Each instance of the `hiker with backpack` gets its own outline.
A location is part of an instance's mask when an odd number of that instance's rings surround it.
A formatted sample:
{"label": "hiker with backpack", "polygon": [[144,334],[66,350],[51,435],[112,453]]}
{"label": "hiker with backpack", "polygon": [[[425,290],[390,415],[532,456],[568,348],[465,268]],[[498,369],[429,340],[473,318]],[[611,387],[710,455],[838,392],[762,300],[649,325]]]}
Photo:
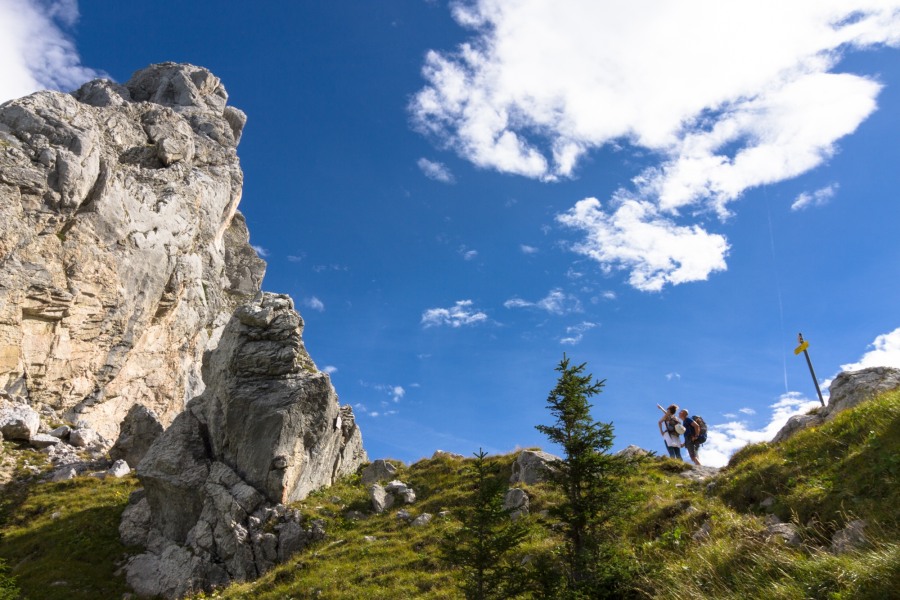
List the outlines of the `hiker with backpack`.
{"label": "hiker with backpack", "polygon": [[663,411],[664,416],[659,420],[658,425],[662,435],[668,452],[670,457],[682,460],[679,437],[685,430],[682,424],[678,422],[676,415],[678,409],[677,405],[672,404],[665,410],[657,403],[658,408]]}
{"label": "hiker with backpack", "polygon": [[679,413],[684,429],[684,445],[687,449],[690,457],[693,463],[698,466],[702,466],[699,460],[698,454],[700,445],[706,441],[706,425],[702,418],[698,416],[691,417],[686,409],[682,409]]}

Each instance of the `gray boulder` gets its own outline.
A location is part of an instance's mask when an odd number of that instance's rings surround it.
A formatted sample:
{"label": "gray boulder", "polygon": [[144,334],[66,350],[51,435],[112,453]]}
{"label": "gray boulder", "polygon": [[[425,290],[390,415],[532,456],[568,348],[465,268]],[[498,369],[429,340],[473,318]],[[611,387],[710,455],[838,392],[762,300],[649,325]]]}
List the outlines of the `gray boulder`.
{"label": "gray boulder", "polygon": [[837,413],[853,407],[881,393],[894,390],[900,387],[900,369],[887,367],[875,367],[852,372],[844,372],[838,375],[831,384],[829,401],[824,413],[825,420],[832,420]]}
{"label": "gray boulder", "polygon": [[530,485],[546,480],[548,474],[553,468],[552,464],[561,459],[549,453],[538,450],[523,450],[518,456],[512,467],[512,474],[510,478],[510,483],[522,483]]}
{"label": "gray boulder", "polygon": [[859,548],[865,546],[868,542],[865,532],[868,523],[864,520],[854,520],[847,524],[845,528],[837,532],[833,536],[830,551],[835,554],[843,554]]}
{"label": "gray boulder", "polygon": [[37,434],[40,426],[40,417],[38,413],[25,404],[2,401],[0,408],[0,431],[5,439],[27,441]]}
{"label": "gray boulder", "polygon": [[378,484],[374,484],[369,487],[369,496],[373,511],[379,515],[389,509],[394,505],[395,499],[393,494],[388,494],[385,488]]}
{"label": "gray boulder", "polygon": [[138,465],[153,443],[162,433],[164,429],[156,412],[140,404],[135,404],[129,410],[120,426],[119,437],[109,451],[109,455],[112,460],[123,460],[132,465]]}
{"label": "gray boulder", "polygon": [[126,461],[120,459],[115,461],[111,467],[107,471],[107,475],[112,477],[119,478],[123,477],[127,475],[131,472],[131,469]]}
{"label": "gray boulder", "polygon": [[504,499],[503,508],[509,512],[511,518],[516,519],[526,515],[529,513],[530,498],[524,490],[517,488],[512,488],[507,491]]}
{"label": "gray boulder", "polygon": [[102,442],[101,438],[97,432],[89,428],[79,427],[69,432],[69,443],[73,446],[81,448],[89,448],[101,444]]}
{"label": "gray boulder", "polygon": [[380,481],[393,479],[397,472],[397,468],[395,466],[383,459],[377,459],[362,470],[361,475],[361,483],[367,486]]}
{"label": "gray boulder", "polygon": [[423,513],[411,521],[410,525],[414,527],[419,527],[424,526],[430,523],[433,519],[433,515],[429,513]]}
{"label": "gray boulder", "polygon": [[62,442],[60,439],[51,435],[38,433],[32,436],[29,442],[32,447],[41,449],[56,445]]}
{"label": "gray boulder", "polygon": [[802,544],[802,540],[795,526],[789,523],[773,523],[768,526],[766,530],[766,537],[767,541],[778,539],[789,546],[793,547],[797,547]]}

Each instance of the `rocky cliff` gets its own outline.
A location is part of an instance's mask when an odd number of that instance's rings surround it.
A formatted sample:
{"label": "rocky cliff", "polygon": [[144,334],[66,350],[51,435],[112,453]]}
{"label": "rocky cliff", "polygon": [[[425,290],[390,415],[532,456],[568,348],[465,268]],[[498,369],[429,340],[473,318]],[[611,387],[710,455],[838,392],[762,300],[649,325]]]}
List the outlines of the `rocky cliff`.
{"label": "rocky cliff", "polygon": [[[120,534],[127,545],[145,546],[126,566],[128,581],[140,595],[177,597],[194,590],[255,577],[325,532],[285,506],[353,471],[367,459],[351,408],[341,407],[328,375],[319,371],[303,346],[301,318],[289,297],[260,292],[265,265],[251,247],[244,219],[237,210],[243,179],[236,151],[246,117],[228,104],[224,86],[209,71],[195,66],[164,63],[139,71],[124,85],[94,80],[72,94],[42,92],[0,105],[0,425],[10,438],[49,453],[56,480],[108,468],[109,457],[120,458],[109,472],[121,476],[135,463],[143,488],[124,515]],[[91,450],[87,463],[76,448]]]}
{"label": "rocky cliff", "polygon": [[236,307],[257,295],[266,266],[249,245],[245,219],[237,212],[243,177],[235,150],[246,118],[242,112],[227,105],[227,94],[219,79],[203,68],[167,63],[140,70],[124,85],[94,80],[72,94],[41,92],[0,105],[0,389],[23,398],[35,408],[49,407],[70,421],[85,421],[111,441],[128,410],[138,402],[156,411],[167,425],[204,386],[200,373],[202,352],[212,347]]}
{"label": "rocky cliff", "polygon": [[203,374],[207,387],[154,443],[136,470],[146,492],[127,511],[122,524],[123,541],[145,545],[148,551],[132,559],[126,568],[129,584],[142,595],[176,597],[188,591],[255,577],[321,534],[321,527],[305,522],[284,504],[303,498],[311,491],[355,471],[366,458],[360,433],[349,407],[340,407],[327,375],[317,370],[302,344],[302,322],[289,297],[264,293],[258,301],[239,307],[225,329],[217,348],[205,356]]}

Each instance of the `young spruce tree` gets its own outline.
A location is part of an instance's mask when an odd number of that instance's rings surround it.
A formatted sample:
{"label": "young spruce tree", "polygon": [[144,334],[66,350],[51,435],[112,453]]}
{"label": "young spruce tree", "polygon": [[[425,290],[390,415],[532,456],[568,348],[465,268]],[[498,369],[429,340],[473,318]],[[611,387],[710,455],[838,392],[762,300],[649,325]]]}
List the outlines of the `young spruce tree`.
{"label": "young spruce tree", "polygon": [[497,467],[492,467],[486,460],[487,454],[480,449],[467,473],[467,478],[471,486],[471,493],[460,515],[463,526],[448,538],[443,546],[443,557],[449,563],[462,569],[463,575],[461,586],[467,600],[480,600],[513,598],[522,591],[523,580],[520,567],[510,560],[510,554],[526,537],[528,530],[523,519],[513,520],[503,505],[507,485],[505,479],[497,476]]}
{"label": "young spruce tree", "polygon": [[556,463],[550,479],[564,495],[564,500],[553,512],[563,522],[565,538],[564,574],[560,596],[592,598],[621,597],[627,584],[627,570],[613,550],[614,523],[631,502],[631,497],[624,485],[626,477],[635,469],[634,459],[609,454],[614,438],[612,424],[592,420],[590,398],[600,393],[606,381],[594,381],[591,374],[584,375],[586,362],[573,367],[565,355],[556,369],[560,374],[556,387],[548,395],[547,406],[556,421],[551,425],[537,425],[538,430],[563,449],[563,458]]}

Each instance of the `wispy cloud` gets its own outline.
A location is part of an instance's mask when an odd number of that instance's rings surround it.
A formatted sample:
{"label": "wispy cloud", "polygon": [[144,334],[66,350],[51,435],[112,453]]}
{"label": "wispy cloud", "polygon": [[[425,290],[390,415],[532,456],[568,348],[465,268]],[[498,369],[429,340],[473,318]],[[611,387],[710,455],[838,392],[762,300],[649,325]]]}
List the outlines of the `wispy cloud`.
{"label": "wispy cloud", "polygon": [[417,165],[424,175],[431,179],[445,183],[454,183],[455,179],[448,167],[442,163],[430,160],[423,157],[417,160]]}
{"label": "wispy cloud", "polygon": [[70,91],[89,80],[106,76],[102,72],[83,66],[75,45],[68,31],[78,21],[79,15],[77,0],[4,0],[0,5],[0,103],[43,89]]}
{"label": "wispy cloud", "polygon": [[303,261],[306,255],[302,253],[298,255],[289,255],[286,257],[289,262],[298,263]]}
{"label": "wispy cloud", "polygon": [[584,321],[583,322],[566,328],[566,337],[560,338],[560,343],[566,345],[576,345],[581,342],[586,332],[598,326],[600,324]]}
{"label": "wispy cloud", "polygon": [[473,300],[459,300],[451,308],[432,308],[424,311],[421,318],[421,324],[426,328],[444,325],[454,328],[475,324],[487,321],[487,314],[473,307]]}
{"label": "wispy cloud", "polygon": [[312,267],[312,270],[317,273],[320,273],[330,271],[341,272],[341,271],[345,272],[351,270],[347,266],[339,264],[320,264]]}
{"label": "wispy cloud", "polygon": [[660,158],[603,204],[589,197],[561,216],[561,221],[584,232],[584,241],[571,249],[595,260],[607,271],[622,269],[630,272],[629,283],[640,290],[655,291],[665,286],[707,279],[714,272],[725,270],[729,246],[724,236],[707,231],[709,217],[728,218],[730,204],[748,189],[793,178],[821,164],[835,153],[837,141],[853,132],[874,110],[882,85],[869,75],[850,73],[841,57],[850,52],[900,45],[900,0],[800,0],[787,6],[775,0],[697,1],[683,5],[659,0],[627,5],[575,0],[562,4],[549,0],[476,0],[452,4],[454,18],[473,35],[454,51],[428,51],[422,73],[427,83],[409,105],[415,126],[478,166],[545,180],[571,177],[587,152],[600,147],[626,145]]}
{"label": "wispy cloud", "polygon": [[252,248],[260,257],[265,258],[269,256],[269,251],[265,248],[261,246],[257,245],[251,245]]}
{"label": "wispy cloud", "polygon": [[755,415],[756,413],[755,409],[745,407],[738,410],[739,413],[746,415]]}
{"label": "wispy cloud", "polygon": [[458,252],[463,259],[467,261],[471,261],[478,257],[478,250],[471,249],[464,245],[459,247]]}
{"label": "wispy cloud", "polygon": [[527,255],[539,253],[539,249],[536,247],[524,244],[521,244],[520,247],[521,252]]}
{"label": "wispy cloud", "polygon": [[799,194],[791,206],[791,210],[797,212],[812,207],[818,207],[826,205],[835,195],[840,184],[834,183],[811,193],[803,192]]}
{"label": "wispy cloud", "polygon": [[667,381],[679,380],[681,379],[681,375],[679,373],[675,372],[670,372],[665,375]]}
{"label": "wispy cloud", "polygon": [[311,296],[303,299],[302,302],[303,305],[314,310],[321,312],[325,310],[325,306],[323,302],[315,296]]}
{"label": "wispy cloud", "polygon": [[331,365],[327,365],[321,369],[323,372],[328,374],[331,375],[337,372],[338,372],[338,368],[335,366]]}
{"label": "wispy cloud", "polygon": [[537,301],[529,301],[516,297],[508,300],[504,303],[504,307],[509,308],[535,308],[547,311],[549,313],[559,315],[582,312],[581,304],[577,297],[564,293],[561,289],[557,288],[550,291],[546,297]]}

